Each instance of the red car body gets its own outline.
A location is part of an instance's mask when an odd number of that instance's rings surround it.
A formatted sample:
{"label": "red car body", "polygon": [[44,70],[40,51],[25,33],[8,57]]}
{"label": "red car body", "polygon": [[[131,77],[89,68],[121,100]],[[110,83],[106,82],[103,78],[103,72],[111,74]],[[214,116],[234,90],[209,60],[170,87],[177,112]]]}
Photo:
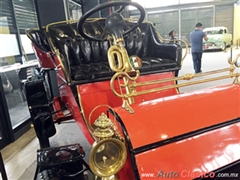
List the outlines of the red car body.
{"label": "red car body", "polygon": [[[176,179],[193,179],[201,177],[216,177],[215,170],[219,169],[240,160],[240,110],[239,106],[240,98],[240,91],[239,84],[232,84],[181,94],[175,89],[170,89],[160,92],[139,96],[135,100],[135,104],[133,104],[134,114],[130,114],[121,107],[122,100],[114,95],[111,90],[108,81],[92,83],[76,86],[78,94],[78,103],[74,97],[71,88],[66,84],[60,87],[61,103],[67,104],[72,116],[91,145],[94,141],[85,123],[89,119],[89,115],[93,108],[101,104],[106,104],[110,106],[114,109],[121,119],[121,125],[125,128],[120,128],[121,133],[127,137],[128,155],[127,162],[120,172],[120,179],[127,180],[132,180],[136,178],[136,171],[139,179],[157,179],[161,178]],[[36,47],[34,47],[37,53],[42,68],[54,68],[52,60],[47,53],[42,52]],[[144,82],[156,79],[161,79],[174,77],[173,73],[169,73],[153,74],[140,77],[138,82]],[[58,71],[58,81],[59,85],[63,82],[64,76],[58,59],[55,57],[55,66],[59,66]],[[94,121],[102,110],[100,108],[92,118]],[[162,87],[175,84],[172,82],[160,84]],[[157,86],[153,85],[147,88],[154,88]],[[143,91],[146,87],[139,89]]]}
{"label": "red car body", "polygon": [[[108,62],[105,61],[111,47],[119,43],[123,45],[124,40],[120,38],[108,47],[107,41],[92,42],[82,38],[76,28],[76,24],[67,22],[65,25],[54,23],[39,31],[29,32],[29,37],[33,42],[35,53],[43,70],[55,69],[57,78],[57,86],[60,96],[53,98],[53,107],[55,112],[54,121],[58,123],[65,120],[74,119],[88,141],[92,146],[95,142],[91,127],[102,112],[109,112],[100,105],[105,105],[112,108],[108,116],[112,121],[116,120],[116,131],[123,137],[127,151],[127,159],[122,169],[118,172],[120,180],[170,179],[189,179],[218,178],[221,174],[216,174],[232,167],[240,167],[240,98],[239,73],[235,73],[236,63],[230,62],[230,67],[220,71],[225,72],[229,70],[231,74],[220,78],[235,77],[235,83],[187,93],[180,93],[177,88],[181,86],[177,80],[188,80],[201,75],[188,75],[178,78],[178,72],[181,68],[182,62],[182,50],[180,45],[173,43],[162,43],[152,23],[148,22],[141,23],[136,31],[132,31],[126,39],[125,45],[129,52],[134,52],[128,56],[141,54],[145,60],[142,67],[147,69],[150,65],[152,69],[141,72],[141,76],[134,83],[140,83],[163,81],[145,86],[136,87],[132,92],[148,92],[132,96],[134,103],[130,105],[135,113],[130,113],[122,108],[123,100],[115,95],[111,86],[118,92],[122,92],[118,79],[112,82],[108,79],[99,75],[100,79],[95,81],[96,74],[91,74],[92,71],[100,71],[109,66],[101,66],[112,62],[108,58]],[[95,35],[104,34],[105,21],[99,20],[91,20],[91,24],[80,28]],[[77,72],[83,83],[76,80],[76,74],[71,74],[73,70]],[[41,32],[45,33],[45,39],[37,38]],[[60,108],[64,106],[68,111],[67,116]],[[129,22],[125,26],[133,27],[134,22]],[[204,75],[219,73],[216,71],[207,73]],[[117,56],[118,48],[112,57]],[[224,174],[229,178],[232,174]],[[120,26],[125,21],[119,21]],[[122,32],[115,30],[115,34]],[[143,12],[140,17],[144,19]],[[128,90],[123,90],[126,95]],[[126,1],[125,6],[130,4]],[[197,84],[204,82],[200,80]],[[94,67],[86,70],[90,66]],[[116,66],[117,62],[113,61]],[[214,80],[210,79],[205,82]],[[98,108],[92,113],[97,106]],[[155,56],[157,54],[162,56]]]}

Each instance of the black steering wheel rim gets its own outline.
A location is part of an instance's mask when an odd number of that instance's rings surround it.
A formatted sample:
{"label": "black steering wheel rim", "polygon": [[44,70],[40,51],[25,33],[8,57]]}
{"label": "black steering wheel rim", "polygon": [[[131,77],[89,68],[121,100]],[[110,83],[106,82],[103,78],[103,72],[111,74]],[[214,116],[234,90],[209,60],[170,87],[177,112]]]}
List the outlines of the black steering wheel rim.
{"label": "black steering wheel rim", "polygon": [[102,39],[101,38],[97,38],[89,35],[84,32],[82,26],[88,17],[89,17],[93,14],[103,9],[114,6],[128,6],[130,5],[135,7],[139,10],[140,14],[140,17],[137,22],[132,28],[128,30],[123,33],[123,36],[131,32],[139,26],[143,21],[145,17],[145,11],[143,7],[139,4],[135,2],[128,1],[124,1],[124,2],[119,1],[117,2],[108,2],[101,4],[100,4],[96,6],[92,9],[90,10],[82,16],[79,20],[77,24],[77,29],[80,35],[85,38],[90,40],[97,41],[102,41]]}

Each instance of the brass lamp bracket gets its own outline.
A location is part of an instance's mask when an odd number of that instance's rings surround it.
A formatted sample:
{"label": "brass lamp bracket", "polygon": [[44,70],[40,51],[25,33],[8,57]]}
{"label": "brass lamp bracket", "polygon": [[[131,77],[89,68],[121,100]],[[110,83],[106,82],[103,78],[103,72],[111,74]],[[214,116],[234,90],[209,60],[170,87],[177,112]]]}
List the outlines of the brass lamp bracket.
{"label": "brass lamp bracket", "polygon": [[[118,173],[125,163],[127,158],[127,152],[124,139],[118,131],[116,125],[106,114],[102,112],[99,116],[94,123],[94,127],[90,126],[93,131],[92,133],[95,138],[95,142],[93,143],[91,151],[89,157],[89,164],[90,168],[95,175],[95,179],[102,180],[118,180],[119,178]],[[106,105],[101,105],[94,108],[90,114],[89,119],[89,125],[91,124],[90,122],[92,114],[96,109],[102,106],[105,106],[109,108],[114,112],[110,106]],[[113,114],[115,118],[116,114]]]}

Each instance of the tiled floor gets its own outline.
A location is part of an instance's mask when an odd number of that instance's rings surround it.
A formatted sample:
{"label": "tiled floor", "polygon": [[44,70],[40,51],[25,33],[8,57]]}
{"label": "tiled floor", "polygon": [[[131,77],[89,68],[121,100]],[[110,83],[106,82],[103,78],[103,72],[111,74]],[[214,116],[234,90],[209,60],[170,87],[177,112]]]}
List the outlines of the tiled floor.
{"label": "tiled floor", "polygon": [[17,140],[13,143],[6,147],[2,150],[2,154],[5,165],[6,172],[9,180],[18,180],[19,178],[24,172],[33,162],[36,158],[36,151],[39,147],[37,138],[35,137],[35,133],[34,128],[31,128],[30,130]]}

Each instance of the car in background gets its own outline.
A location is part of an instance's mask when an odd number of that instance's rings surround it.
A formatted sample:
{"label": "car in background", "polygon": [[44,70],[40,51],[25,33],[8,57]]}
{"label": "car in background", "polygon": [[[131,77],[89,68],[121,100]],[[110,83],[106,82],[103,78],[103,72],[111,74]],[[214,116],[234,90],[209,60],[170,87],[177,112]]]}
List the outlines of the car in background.
{"label": "car in background", "polygon": [[226,48],[226,47],[231,45],[232,39],[232,34],[229,34],[229,32],[227,28],[225,27],[209,27],[211,28],[207,28],[203,29],[203,32],[207,35],[208,39],[208,41],[203,40],[203,49],[204,51],[209,50],[220,50],[224,51]]}

